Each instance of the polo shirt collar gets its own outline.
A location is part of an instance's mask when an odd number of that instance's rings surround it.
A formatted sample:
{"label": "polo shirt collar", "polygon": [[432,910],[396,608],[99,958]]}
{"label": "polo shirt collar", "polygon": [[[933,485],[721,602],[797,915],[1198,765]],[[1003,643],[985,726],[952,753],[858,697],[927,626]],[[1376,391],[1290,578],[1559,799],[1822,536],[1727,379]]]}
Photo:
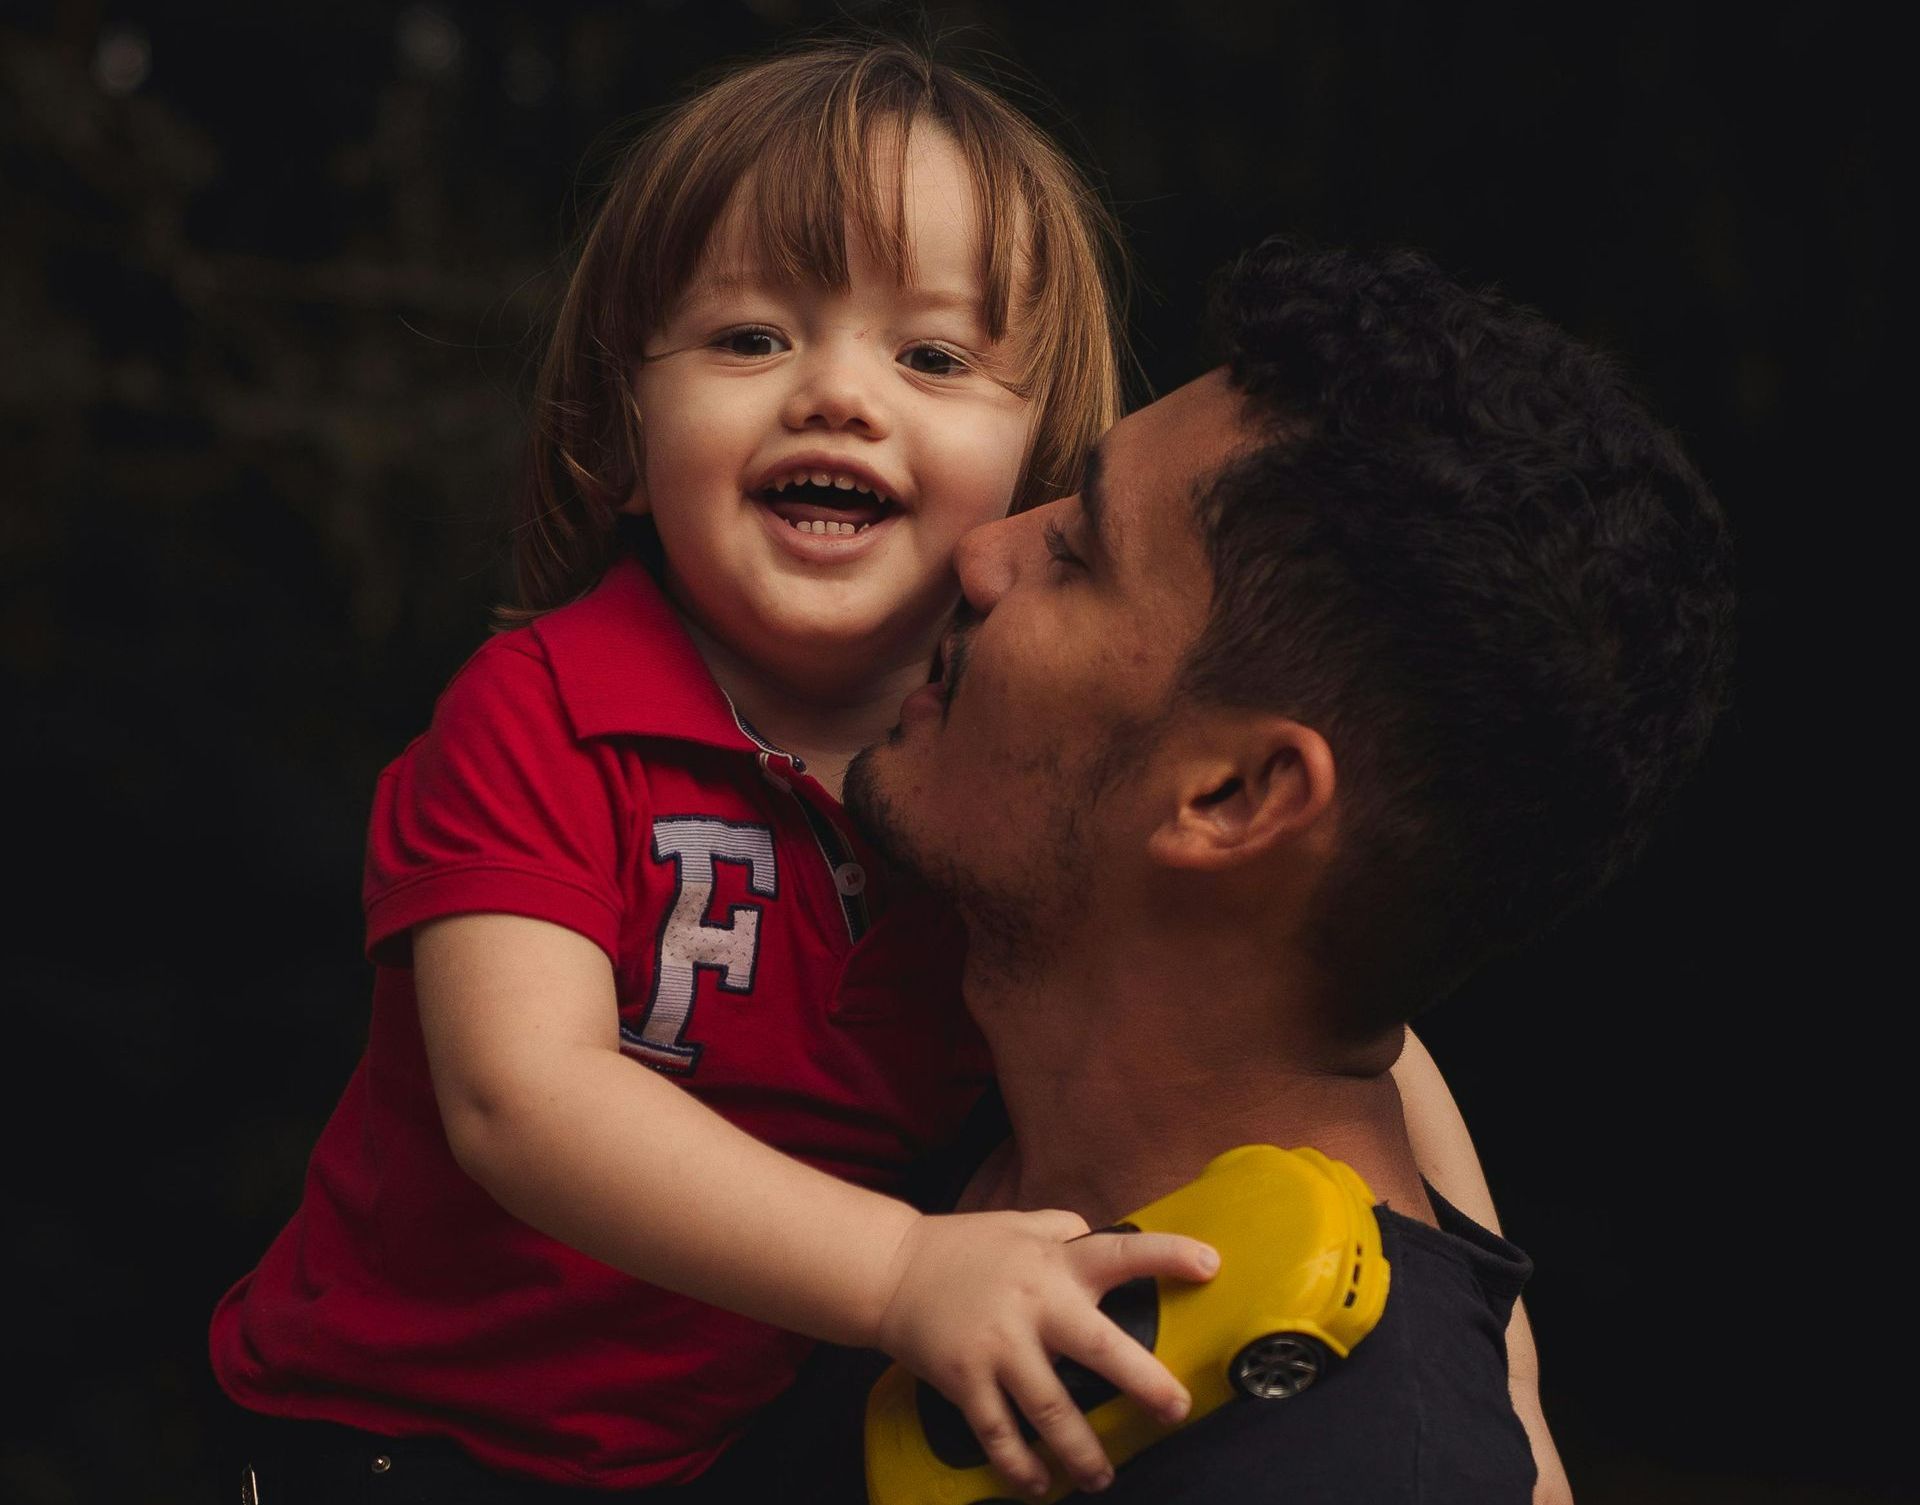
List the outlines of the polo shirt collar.
{"label": "polo shirt collar", "polygon": [[624,734],[677,739],[745,752],[778,751],[752,736],[715,680],[661,588],[638,560],[629,556],[616,563],[588,596],[538,617],[529,627],[546,649],[561,700],[578,739]]}

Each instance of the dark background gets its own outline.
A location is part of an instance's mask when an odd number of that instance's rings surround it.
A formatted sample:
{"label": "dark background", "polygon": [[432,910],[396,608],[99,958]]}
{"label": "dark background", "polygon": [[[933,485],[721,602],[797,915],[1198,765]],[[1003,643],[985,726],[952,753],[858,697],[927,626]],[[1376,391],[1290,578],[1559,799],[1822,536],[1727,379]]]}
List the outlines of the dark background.
{"label": "dark background", "polygon": [[[817,3],[222,4],[9,6],[0,12],[0,567],[12,927],[5,1104],[9,1406],[0,1429],[0,1497],[25,1502],[201,1499],[212,1390],[202,1351],[206,1314],[294,1208],[305,1157],[362,1044],[370,977],[358,954],[357,868],[373,777],[424,721],[502,592],[503,510],[541,326],[613,130],[697,71],[835,16]],[[1015,89],[1102,176],[1145,277],[1134,320],[1146,375],[1162,391],[1201,369],[1194,323],[1204,274],[1267,230],[1421,246],[1620,353],[1718,486],[1742,549],[1743,653],[1736,711],[1656,850],[1603,906],[1446,1004],[1424,1027],[1475,1130],[1510,1232],[1534,1255],[1546,1401],[1583,1501],[1845,1501],[1895,1498],[1903,1393],[1900,1253],[1885,1223],[1903,1188],[1877,1149],[1900,988],[1866,963],[1874,891],[1839,839],[1885,827],[1861,753],[1883,713],[1845,686],[1868,602],[1861,564],[1911,483],[1875,489],[1853,459],[1891,374],[1892,160],[1869,63],[1891,45],[1841,10],[1676,3],[1496,10],[1405,4],[979,4],[934,6],[951,51],[986,50],[1032,81]],[[914,13],[881,5],[838,12],[912,27]]]}

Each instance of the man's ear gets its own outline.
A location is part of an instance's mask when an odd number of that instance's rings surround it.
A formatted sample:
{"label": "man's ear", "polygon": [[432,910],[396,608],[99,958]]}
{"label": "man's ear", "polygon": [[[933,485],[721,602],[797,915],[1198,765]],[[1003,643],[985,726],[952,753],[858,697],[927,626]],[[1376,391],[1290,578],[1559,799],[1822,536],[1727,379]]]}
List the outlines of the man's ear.
{"label": "man's ear", "polygon": [[1306,838],[1327,827],[1332,811],[1337,776],[1332,752],[1322,734],[1300,722],[1274,716],[1223,713],[1196,738],[1190,751],[1175,758],[1175,809],[1149,837],[1149,853],[1165,866],[1216,870],[1260,857],[1285,843]]}

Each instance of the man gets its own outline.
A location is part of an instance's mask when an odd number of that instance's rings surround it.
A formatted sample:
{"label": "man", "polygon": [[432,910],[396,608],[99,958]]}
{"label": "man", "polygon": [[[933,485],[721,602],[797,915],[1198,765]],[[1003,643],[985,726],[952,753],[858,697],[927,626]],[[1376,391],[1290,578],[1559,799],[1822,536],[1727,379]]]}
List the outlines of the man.
{"label": "man", "polygon": [[1420,257],[1309,253],[1272,240],[1235,267],[1219,302],[1227,364],[1123,421],[1104,439],[1082,494],[975,532],[958,565],[969,610],[947,643],[943,681],[908,699],[895,732],[854,764],[847,804],[892,855],[955,897],[970,927],[967,998],[992,1047],[1013,1135],[976,1175],[962,1207],[1068,1207],[1098,1227],[1188,1181],[1218,1152],[1248,1141],[1313,1146],[1354,1166],[1375,1192],[1394,1285],[1382,1323],[1332,1379],[1290,1402],[1227,1407],[1134,1461],[1108,1500],[1525,1501],[1535,1472],[1508,1398],[1503,1333],[1527,1263],[1517,1250],[1444,1204],[1418,1172],[1390,1074],[1411,1017],[1490,955],[1534,937],[1622,869],[1704,743],[1724,692],[1730,647],[1729,550],[1719,509],[1691,465],[1602,359],[1529,312],[1450,282]]}

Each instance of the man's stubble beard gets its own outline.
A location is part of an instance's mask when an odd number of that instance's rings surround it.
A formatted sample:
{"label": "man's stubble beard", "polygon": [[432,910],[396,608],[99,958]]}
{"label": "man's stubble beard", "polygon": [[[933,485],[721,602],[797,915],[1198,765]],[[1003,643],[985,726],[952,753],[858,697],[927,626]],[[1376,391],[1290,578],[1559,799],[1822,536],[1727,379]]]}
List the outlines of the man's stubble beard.
{"label": "man's stubble beard", "polygon": [[953,854],[932,850],[912,832],[898,803],[882,788],[876,767],[887,750],[904,740],[897,726],[885,740],[862,751],[848,766],[842,801],[851,819],[890,865],[953,903],[968,929],[968,980],[993,983],[1019,975],[1035,945],[1040,926],[1029,895],[1013,891],[968,870]]}
{"label": "man's stubble beard", "polygon": [[987,874],[966,866],[951,853],[933,850],[912,831],[895,800],[882,788],[877,770],[885,751],[903,743],[904,731],[896,726],[886,739],[858,753],[846,774],[843,803],[851,819],[889,863],[955,904],[969,932],[967,975],[970,991],[1032,985],[1046,973],[1071,935],[1086,922],[1093,870],[1088,833],[1133,755],[1123,749],[1142,745],[1133,738],[1152,734],[1148,728],[1130,727],[1070,774],[1050,748],[1026,773],[1045,787],[1063,792],[1065,802],[1050,806],[1042,833],[1007,858],[1006,871]]}

